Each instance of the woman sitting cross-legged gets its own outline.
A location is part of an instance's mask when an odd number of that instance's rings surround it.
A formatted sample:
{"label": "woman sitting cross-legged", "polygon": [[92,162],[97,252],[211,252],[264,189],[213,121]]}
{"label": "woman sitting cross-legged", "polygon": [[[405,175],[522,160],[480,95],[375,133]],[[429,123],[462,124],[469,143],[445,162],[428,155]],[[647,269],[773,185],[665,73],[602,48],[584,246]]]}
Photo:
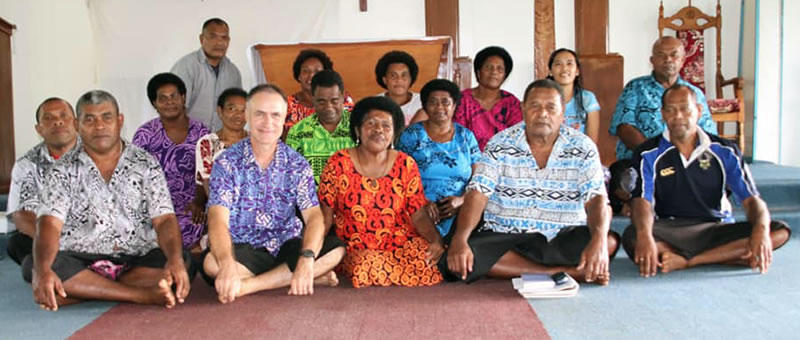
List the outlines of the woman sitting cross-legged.
{"label": "woman sitting cross-legged", "polygon": [[423,207],[427,204],[416,162],[406,154],[393,150],[392,145],[396,133],[403,129],[404,121],[401,109],[392,100],[385,97],[369,97],[357,102],[351,116],[350,133],[357,146],[339,151],[330,157],[321,177],[319,195],[326,227],[333,226],[337,236],[346,243],[346,254],[339,268],[355,287],[400,285],[407,286],[427,286],[439,283],[443,278],[435,264],[443,252],[442,239]]}
{"label": "woman sitting cross-legged", "polygon": [[459,86],[448,80],[442,79],[434,79],[425,84],[421,91],[421,98],[425,111],[426,120],[410,125],[401,136],[398,142],[398,150],[405,152],[415,159],[419,167],[425,194],[430,202],[426,206],[426,211],[433,221],[437,221],[437,229],[444,238],[450,230],[455,216],[463,202],[464,191],[473,171],[473,167],[481,156],[475,135],[465,127],[452,121],[453,115],[460,98]]}

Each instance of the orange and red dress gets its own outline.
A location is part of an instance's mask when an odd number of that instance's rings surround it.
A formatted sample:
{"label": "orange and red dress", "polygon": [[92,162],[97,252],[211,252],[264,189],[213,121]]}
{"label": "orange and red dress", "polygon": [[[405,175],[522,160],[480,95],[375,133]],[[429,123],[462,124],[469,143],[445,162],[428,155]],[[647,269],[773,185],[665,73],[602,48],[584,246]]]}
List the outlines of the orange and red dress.
{"label": "orange and red dress", "polygon": [[428,265],[425,260],[429,243],[418,234],[412,224],[411,216],[427,203],[422,187],[420,175],[416,162],[406,154],[399,152],[388,174],[379,178],[364,177],[356,171],[348,149],[342,149],[331,156],[320,178],[319,193],[320,201],[333,209],[335,233],[347,244],[347,252],[338,270],[351,281],[354,287],[399,285],[408,286],[430,286],[443,281],[436,264]]}

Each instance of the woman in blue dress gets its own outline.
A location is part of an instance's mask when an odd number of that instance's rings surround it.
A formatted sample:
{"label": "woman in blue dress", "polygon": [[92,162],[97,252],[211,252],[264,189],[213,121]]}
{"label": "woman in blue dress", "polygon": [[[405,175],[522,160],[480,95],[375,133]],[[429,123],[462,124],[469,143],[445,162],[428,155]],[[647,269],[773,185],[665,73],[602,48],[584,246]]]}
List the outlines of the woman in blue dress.
{"label": "woman in blue dress", "polygon": [[446,236],[451,230],[454,219],[463,202],[464,191],[473,172],[473,167],[480,157],[480,151],[476,138],[472,132],[452,119],[461,95],[458,86],[452,82],[444,79],[434,79],[425,84],[421,90],[420,95],[423,107],[427,116],[426,120],[409,125],[398,140],[398,148],[415,159],[420,171],[425,196],[431,202],[425,207],[428,214],[437,225],[437,229],[442,236]]}
{"label": "woman in blue dress", "polygon": [[597,144],[599,133],[599,113],[600,107],[593,93],[583,88],[581,75],[580,64],[577,54],[573,51],[565,48],[561,48],[553,52],[550,56],[548,63],[549,73],[548,78],[555,81],[562,87],[564,94],[564,99],[566,103],[564,115],[564,125],[582,132],[588,136]]}

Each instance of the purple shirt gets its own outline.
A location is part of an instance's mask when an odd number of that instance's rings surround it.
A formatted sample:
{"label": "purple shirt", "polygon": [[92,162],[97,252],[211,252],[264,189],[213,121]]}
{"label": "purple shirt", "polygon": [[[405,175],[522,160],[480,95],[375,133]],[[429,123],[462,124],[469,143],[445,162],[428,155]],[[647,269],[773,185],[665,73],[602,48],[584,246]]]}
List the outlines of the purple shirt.
{"label": "purple shirt", "polygon": [[177,219],[181,228],[183,246],[186,250],[197,244],[203,233],[204,226],[191,223],[191,213],[186,212],[186,207],[194,198],[196,187],[194,178],[195,174],[195,153],[197,141],[210,131],[199,121],[190,118],[188,132],[186,138],[182,143],[176,144],[167,136],[166,130],[158,117],[143,124],[135,133],[132,142],[154,156],[160,164],[165,176]]}
{"label": "purple shirt", "polygon": [[319,205],[313,171],[305,158],[282,142],[278,143],[273,160],[266,169],[262,169],[256,161],[249,137],[225,150],[216,160],[211,171],[209,206],[217,205],[227,208],[230,212],[229,228],[233,243],[238,244],[246,243],[256,248],[266,248],[271,254],[276,255],[283,243],[290,239],[300,236],[303,224],[295,213],[295,207],[302,211]]}
{"label": "purple shirt", "polygon": [[473,132],[477,140],[480,150],[483,151],[487,143],[494,135],[519,122],[522,121],[521,103],[513,94],[500,89],[501,99],[488,111],[483,109],[480,104],[473,96],[472,89],[462,90],[462,97],[455,113],[454,112],[453,121],[466,127]]}

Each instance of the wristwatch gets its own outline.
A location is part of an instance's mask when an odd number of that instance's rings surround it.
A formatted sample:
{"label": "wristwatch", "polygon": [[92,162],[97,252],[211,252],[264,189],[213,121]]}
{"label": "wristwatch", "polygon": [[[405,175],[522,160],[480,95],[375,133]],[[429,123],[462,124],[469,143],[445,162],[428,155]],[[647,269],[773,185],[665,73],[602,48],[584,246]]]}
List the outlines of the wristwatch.
{"label": "wristwatch", "polygon": [[312,259],[316,257],[316,256],[313,250],[309,249],[302,249],[300,252],[300,256],[303,257],[312,258]]}

